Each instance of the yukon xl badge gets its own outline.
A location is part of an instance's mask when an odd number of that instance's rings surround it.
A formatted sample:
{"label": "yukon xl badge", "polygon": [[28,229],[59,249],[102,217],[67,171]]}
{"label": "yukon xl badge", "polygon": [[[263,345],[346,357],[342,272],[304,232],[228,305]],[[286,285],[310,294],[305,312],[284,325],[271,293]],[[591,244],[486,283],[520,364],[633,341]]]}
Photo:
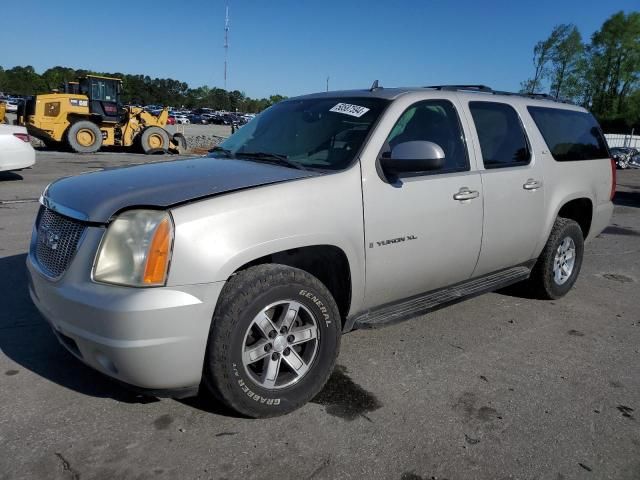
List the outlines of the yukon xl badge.
{"label": "yukon xl badge", "polygon": [[409,235],[405,236],[391,239],[373,242],[369,242],[369,248],[374,248],[375,245],[379,247],[394,244],[405,242],[405,241],[416,240],[418,237],[414,235]]}

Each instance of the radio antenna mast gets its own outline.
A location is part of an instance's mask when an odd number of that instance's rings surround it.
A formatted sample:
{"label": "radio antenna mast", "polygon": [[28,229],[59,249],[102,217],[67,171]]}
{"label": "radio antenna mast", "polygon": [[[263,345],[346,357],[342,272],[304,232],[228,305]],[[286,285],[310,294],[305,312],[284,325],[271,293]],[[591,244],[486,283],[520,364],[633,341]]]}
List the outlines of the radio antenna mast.
{"label": "radio antenna mast", "polygon": [[225,52],[224,57],[224,89],[227,90],[227,80],[228,58],[228,46],[229,48],[228,39],[228,34],[230,25],[229,18],[229,7],[227,1],[226,8],[225,20],[224,35],[224,48]]}

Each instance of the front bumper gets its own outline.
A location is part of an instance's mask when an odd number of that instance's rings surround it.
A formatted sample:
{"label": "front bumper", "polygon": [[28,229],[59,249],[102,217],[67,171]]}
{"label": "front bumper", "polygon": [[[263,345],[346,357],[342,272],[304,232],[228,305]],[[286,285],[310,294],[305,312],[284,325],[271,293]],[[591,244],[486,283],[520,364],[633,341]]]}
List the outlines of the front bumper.
{"label": "front bumper", "polygon": [[69,270],[58,281],[52,281],[42,273],[32,253],[27,258],[30,296],[36,306],[50,324],[61,344],[75,356],[89,366],[120,381],[142,389],[160,391],[192,391],[200,382],[210,325],[216,303],[224,282],[183,286],[152,288],[134,288],[97,284],[88,278],[89,270],[82,276],[78,270],[83,263],[80,248]]}

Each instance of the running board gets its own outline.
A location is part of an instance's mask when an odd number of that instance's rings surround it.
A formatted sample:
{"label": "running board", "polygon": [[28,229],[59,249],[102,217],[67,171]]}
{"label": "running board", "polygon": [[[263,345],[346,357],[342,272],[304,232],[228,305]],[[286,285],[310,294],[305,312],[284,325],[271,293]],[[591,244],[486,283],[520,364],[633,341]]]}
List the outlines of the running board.
{"label": "running board", "polygon": [[532,265],[528,264],[514,267],[480,277],[465,281],[452,286],[418,295],[401,301],[385,305],[369,310],[347,320],[345,327],[345,332],[354,329],[371,329],[398,323],[473,297],[499,289],[527,279],[530,274]]}

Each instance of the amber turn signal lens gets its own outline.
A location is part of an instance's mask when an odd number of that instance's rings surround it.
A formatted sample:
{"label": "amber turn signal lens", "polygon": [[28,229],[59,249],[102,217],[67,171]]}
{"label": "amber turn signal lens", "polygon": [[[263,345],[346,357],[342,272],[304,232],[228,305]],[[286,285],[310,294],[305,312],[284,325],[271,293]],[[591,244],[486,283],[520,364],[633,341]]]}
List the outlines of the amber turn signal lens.
{"label": "amber turn signal lens", "polygon": [[171,245],[171,227],[169,218],[166,218],[158,224],[149,248],[143,279],[145,284],[160,284],[164,283],[167,271],[169,256]]}

